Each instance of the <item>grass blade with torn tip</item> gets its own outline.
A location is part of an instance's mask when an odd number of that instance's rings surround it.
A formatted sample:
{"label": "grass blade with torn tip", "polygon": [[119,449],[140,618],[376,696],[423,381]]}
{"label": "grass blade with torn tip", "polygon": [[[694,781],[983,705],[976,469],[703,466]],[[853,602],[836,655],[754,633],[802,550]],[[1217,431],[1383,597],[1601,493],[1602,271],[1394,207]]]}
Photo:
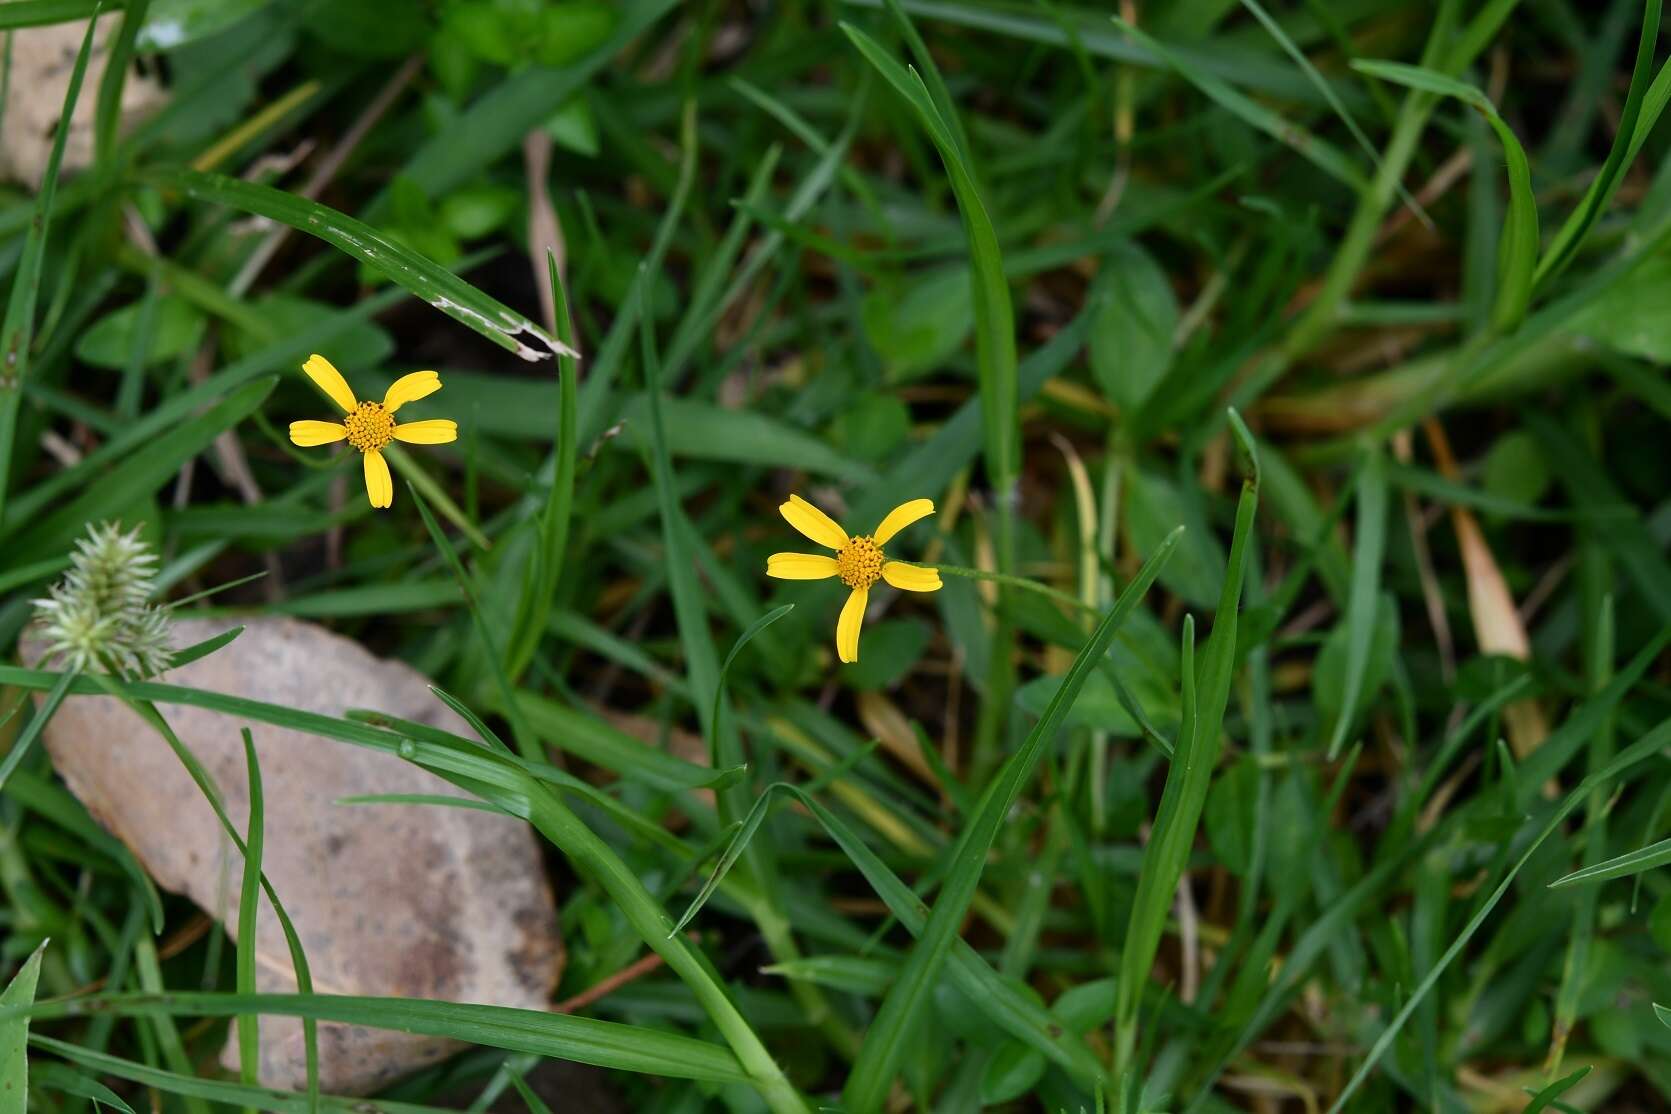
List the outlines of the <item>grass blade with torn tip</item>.
{"label": "grass blade with torn tip", "polygon": [[1421,67],[1375,60],[1354,60],[1353,68],[1366,74],[1431,93],[1458,98],[1482,114],[1498,136],[1503,149],[1510,199],[1499,241],[1497,296],[1492,312],[1492,325],[1504,332],[1519,324],[1529,306],[1538,269],[1539,232],[1537,207],[1527,155],[1519,141],[1485,93],[1471,85]]}
{"label": "grass blade with torn tip", "polygon": [[[57,128],[13,280],[4,318],[0,325],[0,516],[5,510],[17,429],[17,417],[24,379],[28,375],[42,265],[52,217],[59,173],[70,128]],[[89,20],[68,84],[60,120],[72,119],[86,71],[95,36],[97,20]]]}
{"label": "grass blade with torn tip", "polygon": [[[26,1054],[29,1022],[26,1014],[0,1020],[0,1107],[0,1114],[27,1114],[28,1064]],[[48,944],[44,941],[32,953],[0,995],[0,1008],[28,1008],[34,1001],[42,958]]]}
{"label": "grass blade with torn tip", "polygon": [[[245,751],[249,804],[248,825],[243,858],[243,874],[238,912],[236,962],[236,990],[241,996],[256,992],[257,940],[261,870],[264,842],[264,798],[259,763],[250,730],[246,727],[241,732]],[[246,1012],[236,1015],[237,1044],[239,1053],[239,1079],[244,1085],[253,1087],[259,1083],[260,1052],[259,1015]]]}
{"label": "grass blade with torn tip", "polygon": [[1198,710],[1193,723],[1180,728],[1149,843],[1144,856],[1121,956],[1116,995],[1114,1070],[1130,1069],[1135,1050],[1138,1008],[1165,925],[1167,914],[1193,845],[1222,743],[1222,726],[1236,663],[1238,614],[1258,500],[1260,472],[1255,444],[1238,414],[1231,409],[1229,417],[1244,475],[1224,583],[1198,676],[1186,667],[1182,675],[1186,684],[1195,684]]}
{"label": "grass blade with torn tip", "polygon": [[1346,660],[1339,719],[1333,725],[1328,747],[1328,760],[1333,761],[1344,743],[1353,723],[1368,666],[1377,613],[1386,536],[1387,484],[1382,455],[1378,448],[1371,446],[1366,449],[1364,465],[1359,471],[1357,498],[1357,526],[1352,566],[1352,576],[1344,619],[1346,626]]}
{"label": "grass blade with torn tip", "polygon": [[848,1106],[861,1114],[879,1109],[929,990],[934,985],[973,897],[991,847],[1014,802],[1036,768],[1091,671],[1097,667],[1123,622],[1145,595],[1182,536],[1182,527],[1175,529],[1151,555],[1081,649],[1038,723],[1017,752],[1003,764],[951,855],[946,878],[922,932],[866,1034],[865,1042],[843,1092]]}
{"label": "grass blade with torn tip", "polygon": [[421,299],[524,360],[538,361],[560,352],[577,355],[523,315],[512,310],[428,258],[388,238],[370,226],[326,206],[271,187],[199,171],[172,168],[149,175],[156,186],[181,190],[190,196],[274,220],[327,242],[347,255],[379,271]]}
{"label": "grass blade with torn tip", "polygon": [[0,1025],[32,1016],[40,1019],[87,1016],[100,1012],[125,1017],[152,1015],[226,1017],[251,1012],[403,1031],[620,1070],[723,1083],[748,1083],[736,1057],[720,1045],[657,1029],[536,1010],[432,1000],[315,994],[248,994],[172,993],[164,995],[134,994],[97,995],[0,1009]]}

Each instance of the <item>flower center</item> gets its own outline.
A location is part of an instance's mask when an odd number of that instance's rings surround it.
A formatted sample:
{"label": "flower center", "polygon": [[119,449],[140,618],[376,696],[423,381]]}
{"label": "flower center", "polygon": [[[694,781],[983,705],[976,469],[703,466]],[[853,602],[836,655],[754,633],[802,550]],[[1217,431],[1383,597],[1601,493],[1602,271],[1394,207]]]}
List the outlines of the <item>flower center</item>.
{"label": "flower center", "polygon": [[854,589],[868,589],[880,579],[884,556],[880,547],[868,536],[855,536],[837,552],[838,576],[847,586]]}
{"label": "flower center", "polygon": [[362,402],[345,420],[348,442],[363,453],[380,450],[392,439],[396,421],[380,402]]}

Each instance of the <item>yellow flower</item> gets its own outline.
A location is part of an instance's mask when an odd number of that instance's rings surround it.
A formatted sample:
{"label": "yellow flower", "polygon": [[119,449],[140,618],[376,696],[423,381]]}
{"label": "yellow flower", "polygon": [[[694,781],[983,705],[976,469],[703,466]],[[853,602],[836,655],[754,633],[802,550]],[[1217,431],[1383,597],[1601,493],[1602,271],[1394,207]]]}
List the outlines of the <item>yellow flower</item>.
{"label": "yellow flower", "polygon": [[381,451],[392,439],[417,444],[437,444],[455,441],[458,427],[453,420],[435,419],[397,424],[393,415],[404,404],[424,397],[442,388],[436,371],[418,371],[402,376],[389,387],[382,402],[359,402],[340,372],[326,358],[313,353],[303,366],[303,372],[343,410],[347,418],[342,423],[307,420],[291,422],[289,436],[297,446],[310,447],[346,439],[362,453],[364,474],[369,501],[374,509],[391,506],[393,490],[391,474]]}
{"label": "yellow flower", "polygon": [[768,558],[767,575],[777,578],[807,580],[838,576],[852,591],[838,619],[836,642],[841,662],[857,662],[860,628],[871,587],[880,579],[901,590],[931,593],[942,586],[938,570],[886,559],[881,547],[906,526],[934,512],[932,500],[921,498],[902,503],[887,514],[872,536],[849,536],[833,519],[808,502],[794,495],[778,509],[791,526],[813,541],[836,551],[836,557],[797,553],[775,553]]}

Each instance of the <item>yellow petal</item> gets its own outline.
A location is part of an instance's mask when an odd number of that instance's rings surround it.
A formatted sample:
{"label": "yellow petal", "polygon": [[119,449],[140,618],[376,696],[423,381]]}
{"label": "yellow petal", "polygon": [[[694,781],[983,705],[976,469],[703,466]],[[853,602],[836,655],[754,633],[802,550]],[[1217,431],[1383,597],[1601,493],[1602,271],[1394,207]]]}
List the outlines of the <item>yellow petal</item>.
{"label": "yellow petal", "polygon": [[358,406],[357,399],[341,373],[326,358],[313,353],[303,365],[303,370],[315,384],[341,408],[344,413],[352,413]]}
{"label": "yellow petal", "polygon": [[374,508],[386,508],[391,505],[393,488],[391,475],[387,464],[380,452],[372,451],[363,454],[364,474],[370,504]]}
{"label": "yellow petal", "polygon": [[310,420],[301,420],[290,423],[289,436],[294,444],[304,447],[311,447],[331,443],[345,438],[348,434],[345,426],[339,423]]}
{"label": "yellow petal", "polygon": [[934,512],[934,505],[931,499],[919,498],[901,504],[888,513],[875,531],[874,540],[877,545],[884,545],[903,528]]}
{"label": "yellow petal", "polygon": [[792,495],[788,501],[780,505],[780,512],[790,525],[810,539],[829,548],[840,550],[849,540],[844,530],[823,511],[796,495]]}
{"label": "yellow petal", "polygon": [[839,615],[836,639],[839,659],[846,663],[857,662],[860,630],[868,598],[868,589],[854,589]]}
{"label": "yellow petal", "polygon": [[438,444],[451,442],[457,439],[457,423],[449,419],[431,419],[421,421],[397,424],[393,430],[394,438],[404,442],[420,444]]}
{"label": "yellow petal", "polygon": [[392,414],[406,403],[420,399],[440,389],[442,385],[436,372],[432,370],[424,370],[410,373],[399,378],[387,390],[383,403],[384,408]]}
{"label": "yellow petal", "polygon": [[917,566],[897,561],[886,561],[882,568],[882,575],[886,582],[898,589],[917,592],[931,592],[941,589],[942,583],[937,569]]}
{"label": "yellow petal", "polygon": [[768,559],[767,575],[775,578],[805,580],[822,579],[837,575],[838,567],[836,560],[829,556],[787,552],[772,554]]}

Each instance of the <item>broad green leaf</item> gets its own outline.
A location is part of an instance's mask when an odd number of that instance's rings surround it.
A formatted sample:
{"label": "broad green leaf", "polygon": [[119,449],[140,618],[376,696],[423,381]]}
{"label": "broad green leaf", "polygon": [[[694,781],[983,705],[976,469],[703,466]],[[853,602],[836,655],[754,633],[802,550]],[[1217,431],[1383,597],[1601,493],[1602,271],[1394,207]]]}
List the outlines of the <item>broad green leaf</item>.
{"label": "broad green leaf", "polygon": [[975,323],[969,270],[964,267],[950,267],[914,274],[903,279],[884,279],[862,301],[860,318],[866,338],[882,359],[885,376],[892,382],[906,382],[938,370],[966,343]]}
{"label": "broad green leaf", "polygon": [[1096,284],[1104,296],[1101,309],[1093,321],[1089,347],[1091,368],[1106,397],[1128,416],[1136,413],[1170,369],[1179,315],[1176,297],[1166,274],[1140,245],[1125,241],[1106,256]]}
{"label": "broad green leaf", "polygon": [[[157,299],[150,325],[149,342],[141,363],[147,366],[175,358],[196,347],[202,338],[207,322],[203,312],[182,297],[170,294]],[[126,366],[137,343],[145,307],[143,303],[134,303],[101,317],[77,342],[75,350],[78,360],[119,371]]]}
{"label": "broad green leaf", "polygon": [[0,1010],[12,1011],[10,1016],[0,1017],[0,1114],[27,1114],[28,1071],[27,1050],[29,1019],[25,1011],[34,1002],[41,961],[47,944],[43,942],[31,954],[0,995]]}

